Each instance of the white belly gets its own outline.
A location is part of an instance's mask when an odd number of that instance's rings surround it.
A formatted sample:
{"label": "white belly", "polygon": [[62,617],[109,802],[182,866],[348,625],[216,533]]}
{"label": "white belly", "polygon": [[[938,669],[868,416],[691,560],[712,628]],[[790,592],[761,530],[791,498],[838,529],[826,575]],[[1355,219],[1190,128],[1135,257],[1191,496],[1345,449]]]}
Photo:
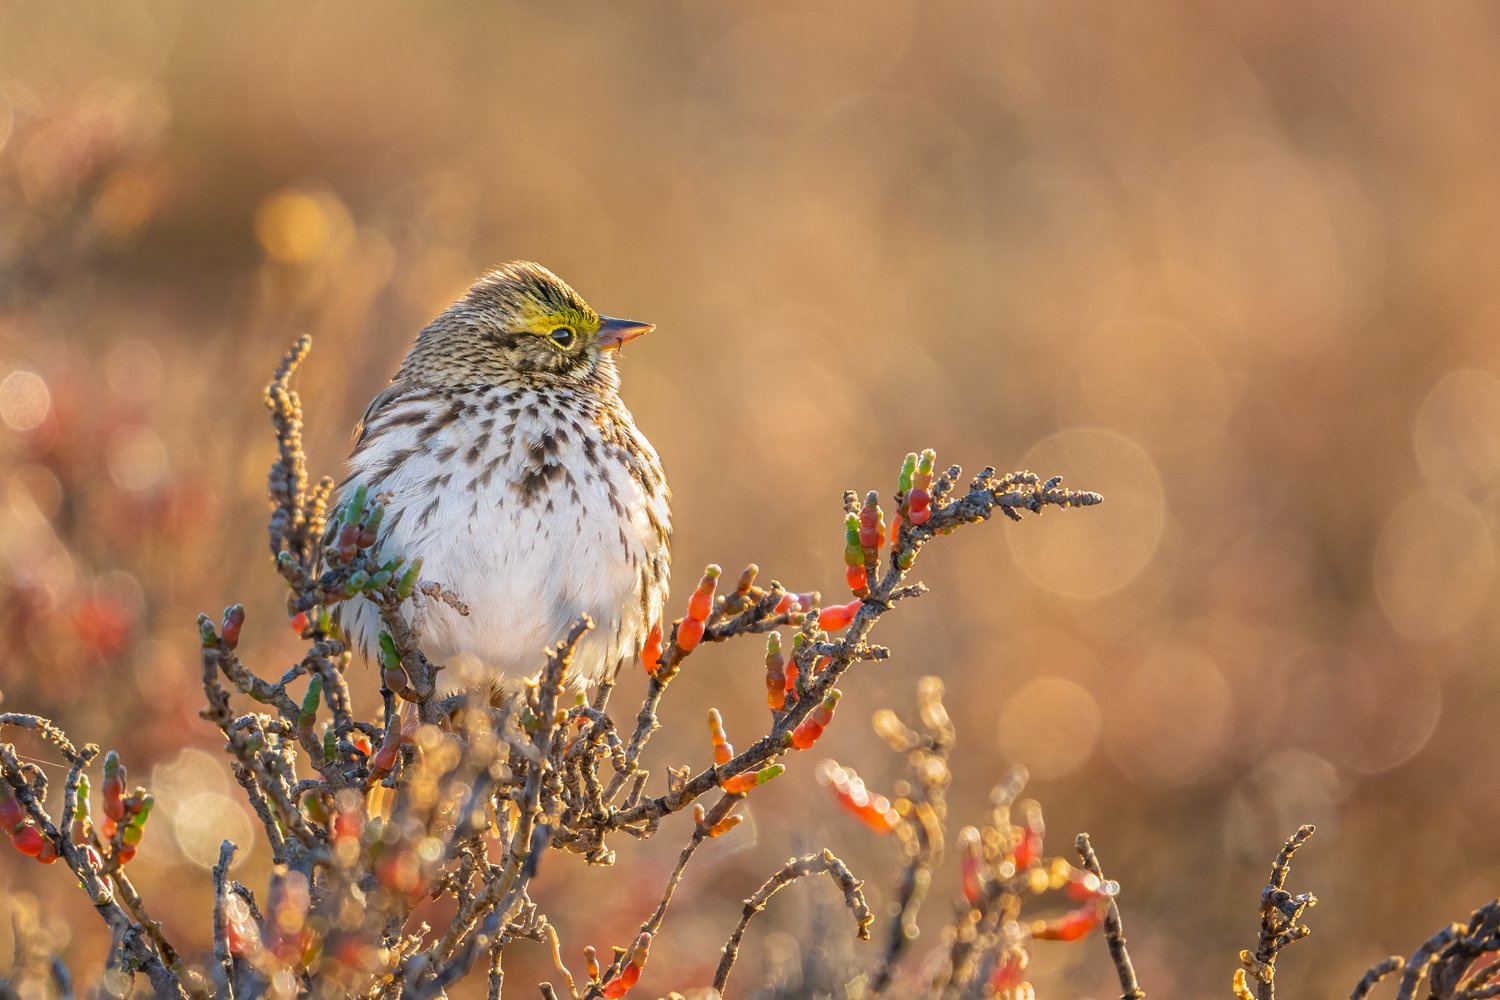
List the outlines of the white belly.
{"label": "white belly", "polygon": [[[468,393],[447,404],[396,399],[372,419],[368,432],[375,439],[353,457],[347,490],[364,481],[372,494],[389,493],[379,546],[382,560],[398,555],[423,557],[422,578],[455,591],[469,608],[465,617],[438,601],[423,601],[420,644],[431,660],[450,667],[441,677],[445,691],[533,673],[543,664],[543,650],[560,639],[580,613],[590,614],[596,629],[580,643],[572,670],[593,680],[638,655],[647,628],[660,619],[666,597],[668,506],[664,489],[653,496],[630,474],[631,463],[648,462],[660,476],[655,454],[643,440],[619,441],[573,401],[520,389],[493,403],[482,393]],[[355,648],[373,654],[380,628],[374,604],[358,597],[343,608],[340,618]],[[401,417],[411,406],[464,406],[466,415],[432,432]]]}

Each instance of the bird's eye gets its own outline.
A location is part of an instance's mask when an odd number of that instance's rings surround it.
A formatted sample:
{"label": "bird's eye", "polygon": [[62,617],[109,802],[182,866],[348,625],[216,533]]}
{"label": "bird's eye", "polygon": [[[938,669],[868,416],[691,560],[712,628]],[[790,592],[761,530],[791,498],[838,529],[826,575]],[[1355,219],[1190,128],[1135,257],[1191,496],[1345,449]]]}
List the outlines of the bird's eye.
{"label": "bird's eye", "polygon": [[571,346],[575,339],[575,334],[573,330],[567,327],[559,327],[552,330],[549,336],[554,343],[563,348],[567,348]]}

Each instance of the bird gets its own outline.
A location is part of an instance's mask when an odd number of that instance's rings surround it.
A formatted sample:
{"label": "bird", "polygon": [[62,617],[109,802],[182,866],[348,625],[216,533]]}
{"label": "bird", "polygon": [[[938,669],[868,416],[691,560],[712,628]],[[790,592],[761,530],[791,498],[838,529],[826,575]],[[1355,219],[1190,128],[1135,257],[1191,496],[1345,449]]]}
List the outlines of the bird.
{"label": "bird", "polygon": [[[368,496],[381,498],[385,508],[375,546],[379,560],[422,558],[421,576],[458,595],[468,614],[417,593],[418,605],[401,612],[419,624],[419,647],[431,662],[442,664],[439,694],[485,691],[496,702],[542,666],[544,649],[560,640],[582,613],[595,624],[574,650],[568,679],[577,686],[613,678],[641,655],[648,635],[662,621],[670,580],[671,494],[660,459],[620,398],[620,356],[625,345],[656,328],[653,324],[599,315],[569,284],[538,263],[512,260],[485,272],[464,295],[420,331],[389,385],[374,397],[355,429],[355,441],[335,510],[363,485]],[[337,621],[351,649],[378,663],[381,622],[375,603],[360,598],[340,605]]]}

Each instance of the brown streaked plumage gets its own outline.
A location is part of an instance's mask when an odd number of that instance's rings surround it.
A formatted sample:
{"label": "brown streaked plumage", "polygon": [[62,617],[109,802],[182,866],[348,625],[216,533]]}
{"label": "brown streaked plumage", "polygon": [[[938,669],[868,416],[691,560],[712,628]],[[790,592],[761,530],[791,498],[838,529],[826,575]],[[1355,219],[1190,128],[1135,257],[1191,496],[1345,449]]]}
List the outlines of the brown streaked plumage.
{"label": "brown streaked plumage", "polygon": [[[389,386],[376,395],[359,426],[343,493],[363,482],[371,494],[389,494],[378,546],[381,558],[422,556],[424,577],[454,590],[470,607],[467,618],[434,601],[418,607],[424,653],[450,668],[440,675],[447,689],[487,686],[537,670],[543,647],[557,640],[580,612],[591,614],[597,628],[583,639],[574,658],[575,676],[596,681],[638,657],[649,628],[661,621],[670,572],[670,495],[660,461],[619,398],[618,347],[651,329],[649,325],[601,317],[567,284],[537,263],[511,262],[492,270],[422,331]],[[380,625],[375,605],[362,599],[343,606],[340,623],[356,650],[375,656]]]}

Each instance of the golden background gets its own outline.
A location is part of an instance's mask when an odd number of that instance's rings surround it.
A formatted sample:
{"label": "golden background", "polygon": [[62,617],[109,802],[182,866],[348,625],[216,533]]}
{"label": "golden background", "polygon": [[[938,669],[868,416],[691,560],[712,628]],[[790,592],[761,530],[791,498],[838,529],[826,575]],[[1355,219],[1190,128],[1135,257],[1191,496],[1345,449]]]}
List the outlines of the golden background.
{"label": "golden background", "polygon": [[[1500,886],[1496,499],[1500,481],[1500,337],[1494,291],[1500,227],[1500,11],[1493,4],[877,2],[813,4],[16,3],[0,10],[0,604],[4,708],[53,715],[74,734],[117,749],[162,802],[131,870],[179,943],[206,944],[211,855],[225,834],[248,846],[251,827],[199,708],[194,613],[247,603],[246,660],[275,675],[299,655],[264,545],[264,475],[272,450],[259,390],[297,332],[316,336],[302,382],[314,472],[338,474],[352,425],[421,327],[489,263],[524,256],[553,267],[602,311],[658,323],[624,358],[624,397],[663,457],[675,494],[676,613],[706,561],[842,594],[841,489],[892,489],[902,454],[931,445],[944,465],[1027,467],[1106,494],[1104,507],[967,529],[918,563],[933,596],[900,609],[876,635],[895,655],[850,679],[837,723],[818,745],[888,791],[903,769],[864,723],[879,706],[910,712],[919,675],[942,675],[960,734],[950,828],[981,818],[988,788],[1012,761],[1029,766],[1059,854],[1086,828],[1115,879],[1142,985],[1153,995],[1226,995],[1275,848],[1303,820],[1320,826],[1291,881],[1320,895],[1312,940],[1287,952],[1279,980],[1299,996],[1349,990],[1366,965],[1465,915]],[[787,856],[827,842],[884,898],[897,851],[842,815],[815,781],[812,754],[751,800],[753,821],[705,850],[689,871],[638,992],[703,986],[746,895]],[[536,889],[571,950],[629,943],[688,833],[684,818],[647,845],[621,838],[614,872],[551,855]],[[747,744],[765,723],[759,648],[752,640],[697,655],[668,695],[653,766],[707,759],[706,706],[724,710],[731,740]],[[85,981],[94,977],[104,930],[68,876],[0,850],[2,894],[42,922]],[[777,898],[735,974],[741,990],[784,965],[797,940],[831,940],[853,926],[841,912],[809,934],[805,915],[832,890],[809,884]],[[1034,977],[1045,996],[1117,993],[1102,941],[1037,946]],[[934,881],[917,955],[934,948],[958,889],[952,858]],[[514,988],[555,976],[539,947],[507,953]],[[245,859],[240,877],[259,884],[264,847]],[[625,713],[644,684],[631,676],[614,702]]]}

